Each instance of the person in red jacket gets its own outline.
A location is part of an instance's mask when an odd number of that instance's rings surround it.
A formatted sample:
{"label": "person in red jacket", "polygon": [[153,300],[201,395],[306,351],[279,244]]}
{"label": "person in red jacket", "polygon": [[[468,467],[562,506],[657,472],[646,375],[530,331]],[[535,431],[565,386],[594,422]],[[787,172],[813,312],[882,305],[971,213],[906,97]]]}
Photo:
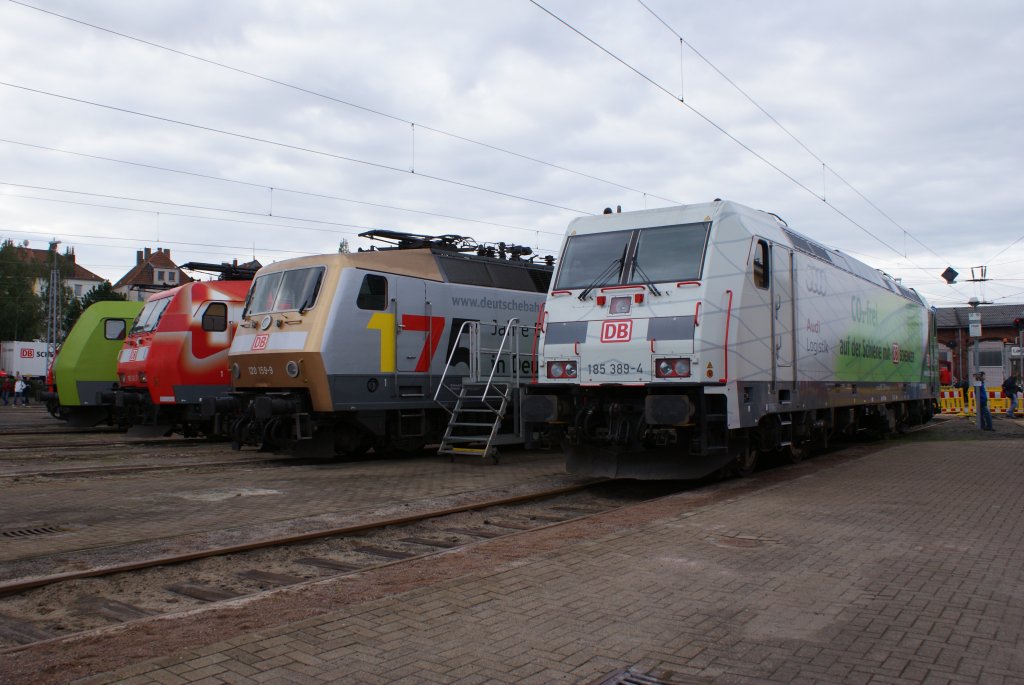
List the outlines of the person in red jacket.
{"label": "person in red jacket", "polygon": [[0,395],[2,395],[2,401],[6,407],[9,403],[9,399],[13,390],[13,378],[7,374],[4,368],[0,368]]}

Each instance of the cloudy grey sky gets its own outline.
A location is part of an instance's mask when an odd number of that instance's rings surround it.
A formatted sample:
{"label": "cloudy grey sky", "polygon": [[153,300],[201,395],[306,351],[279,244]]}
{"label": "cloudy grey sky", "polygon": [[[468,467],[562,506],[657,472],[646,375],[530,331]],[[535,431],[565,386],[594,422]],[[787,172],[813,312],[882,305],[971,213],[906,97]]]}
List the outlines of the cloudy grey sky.
{"label": "cloudy grey sky", "polygon": [[[115,282],[145,246],[169,248],[175,261],[273,260],[336,250],[340,239],[365,246],[355,234],[371,228],[468,235],[480,241],[513,241],[556,254],[566,225],[574,217],[618,204],[629,210],[726,198],[779,214],[796,230],[898,276],[939,306],[966,303],[971,296],[1002,303],[1024,303],[1024,5],[1014,0],[899,2],[889,0],[744,2],[525,0],[217,0],[0,1],[0,236],[41,248],[53,237],[74,248],[81,265]],[[987,265],[990,282],[947,286],[938,274],[950,264],[969,279],[972,266]]]}

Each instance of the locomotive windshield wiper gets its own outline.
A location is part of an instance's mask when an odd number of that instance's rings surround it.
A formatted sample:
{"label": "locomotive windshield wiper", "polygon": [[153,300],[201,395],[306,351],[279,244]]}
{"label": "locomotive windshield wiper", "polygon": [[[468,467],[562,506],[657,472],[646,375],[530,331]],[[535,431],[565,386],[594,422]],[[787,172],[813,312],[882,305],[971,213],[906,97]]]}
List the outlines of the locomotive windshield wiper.
{"label": "locomotive windshield wiper", "polygon": [[313,305],[319,290],[323,277],[323,271],[321,271],[317,274],[317,278],[312,288],[308,289],[304,299],[298,310],[299,315],[303,315],[307,309]]}
{"label": "locomotive windshield wiper", "polygon": [[640,266],[637,260],[634,257],[633,264],[633,270],[637,273],[645,280],[640,283],[647,286],[655,296],[659,296],[662,294],[659,289],[655,286],[653,282]]}
{"label": "locomotive windshield wiper", "polygon": [[613,259],[611,263],[599,274],[589,286],[582,291],[578,297],[579,301],[584,301],[591,292],[606,279],[614,273],[616,269],[620,269],[624,260],[624,256],[619,258]]}

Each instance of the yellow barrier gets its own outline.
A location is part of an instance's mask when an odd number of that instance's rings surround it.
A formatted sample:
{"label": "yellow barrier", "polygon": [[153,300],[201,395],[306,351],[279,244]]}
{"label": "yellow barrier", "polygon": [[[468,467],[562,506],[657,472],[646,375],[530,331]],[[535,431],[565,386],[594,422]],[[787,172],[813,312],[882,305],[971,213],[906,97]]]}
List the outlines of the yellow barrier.
{"label": "yellow barrier", "polygon": [[964,414],[964,401],[963,392],[959,389],[948,386],[944,386],[940,389],[939,398],[940,410],[942,414]]}
{"label": "yellow barrier", "polygon": [[[941,413],[946,414],[957,414],[976,415],[975,389],[971,387],[967,392],[968,396],[965,402],[962,390],[948,386],[942,386],[940,390],[940,396],[939,400]],[[1007,413],[1009,409],[1009,398],[1005,397],[1000,387],[987,387],[986,391],[988,396],[988,409],[994,415]],[[1018,397],[1018,406],[1021,401]]]}

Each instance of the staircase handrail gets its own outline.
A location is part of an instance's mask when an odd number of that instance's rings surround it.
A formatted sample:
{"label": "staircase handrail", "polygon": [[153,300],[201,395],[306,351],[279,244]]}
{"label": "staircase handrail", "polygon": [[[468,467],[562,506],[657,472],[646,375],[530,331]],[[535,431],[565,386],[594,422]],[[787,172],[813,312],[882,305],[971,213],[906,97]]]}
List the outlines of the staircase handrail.
{"label": "staircase handrail", "polygon": [[433,399],[435,403],[440,404],[449,414],[453,413],[438,399],[442,389],[448,389],[453,395],[456,394],[444,385],[444,381],[451,366],[455,355],[459,348],[458,343],[466,329],[480,326],[478,321],[467,320],[462,323],[460,327],[442,373]]}
{"label": "staircase handrail", "polygon": [[[510,334],[514,329],[518,329],[518,318],[510,318],[507,323],[505,330],[498,348],[495,353],[495,363],[493,364],[482,394],[481,400],[486,403],[486,398],[493,383],[493,379],[504,351],[504,348]],[[511,385],[518,386],[518,368],[515,363],[515,358],[518,351],[518,339],[516,342],[516,350],[512,351],[512,355],[513,359],[510,361],[512,368],[509,376]]]}

